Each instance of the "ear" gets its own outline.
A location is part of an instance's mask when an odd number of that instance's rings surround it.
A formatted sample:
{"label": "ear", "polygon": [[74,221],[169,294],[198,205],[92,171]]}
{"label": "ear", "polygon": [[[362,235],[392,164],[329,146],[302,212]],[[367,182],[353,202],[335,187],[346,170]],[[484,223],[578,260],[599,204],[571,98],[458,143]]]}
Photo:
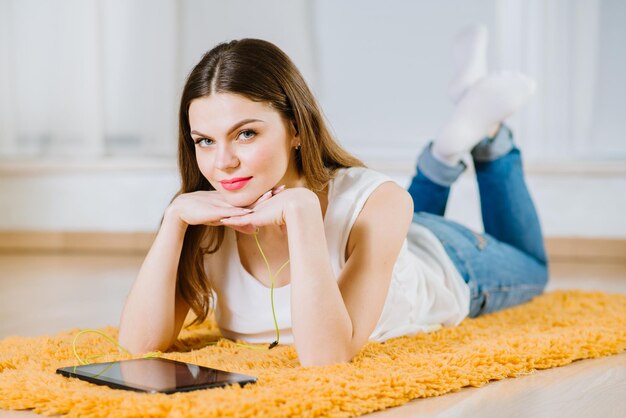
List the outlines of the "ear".
{"label": "ear", "polygon": [[293,119],[291,122],[292,130],[292,134],[296,137],[300,136],[299,135],[299,130],[298,130],[296,122]]}

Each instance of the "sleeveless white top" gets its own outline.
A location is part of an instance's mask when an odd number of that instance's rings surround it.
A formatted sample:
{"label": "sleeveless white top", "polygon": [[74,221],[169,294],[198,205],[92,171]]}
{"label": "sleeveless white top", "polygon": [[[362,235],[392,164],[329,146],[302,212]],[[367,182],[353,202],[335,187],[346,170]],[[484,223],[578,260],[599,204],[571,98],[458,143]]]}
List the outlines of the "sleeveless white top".
{"label": "sleeveless white top", "polygon": [[[435,330],[443,326],[456,325],[469,314],[469,288],[446,253],[441,243],[431,231],[420,225],[412,223],[394,267],[389,290],[380,319],[370,337],[371,341],[383,341],[390,338]],[[226,227],[224,241],[216,253],[206,255],[205,268],[215,292],[217,303],[215,309],[216,321],[224,337],[234,340],[238,339],[253,343],[270,343],[276,339],[270,299],[270,288],[264,286],[245,270],[241,263],[234,230]],[[371,169],[358,167],[337,170],[335,177],[330,181],[328,191],[328,204],[324,220],[324,225],[330,259],[334,273],[338,277],[346,262],[345,257],[347,241],[352,227],[370,195],[379,185],[392,179]],[[274,289],[274,300],[276,316],[280,332],[280,343],[292,344],[290,284]]]}

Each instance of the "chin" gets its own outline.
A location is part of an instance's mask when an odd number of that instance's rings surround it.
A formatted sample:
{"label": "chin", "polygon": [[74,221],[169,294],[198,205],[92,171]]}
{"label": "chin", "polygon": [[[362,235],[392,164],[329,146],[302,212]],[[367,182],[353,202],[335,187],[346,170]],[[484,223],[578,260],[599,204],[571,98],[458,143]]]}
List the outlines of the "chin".
{"label": "chin", "polygon": [[223,195],[227,203],[237,207],[246,207],[254,203],[262,194],[256,195],[258,194],[244,193],[239,195],[235,195],[231,193],[223,194]]}

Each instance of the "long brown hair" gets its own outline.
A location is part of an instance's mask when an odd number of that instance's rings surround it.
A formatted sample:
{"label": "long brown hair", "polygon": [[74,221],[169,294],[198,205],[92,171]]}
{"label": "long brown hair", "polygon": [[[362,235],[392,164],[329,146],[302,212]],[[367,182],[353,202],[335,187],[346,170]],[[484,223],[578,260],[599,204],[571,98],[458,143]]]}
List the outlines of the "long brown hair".
{"label": "long brown hair", "polygon": [[[194,99],[209,96],[214,93],[231,93],[241,95],[251,100],[269,104],[287,120],[293,123],[300,138],[301,148],[296,154],[296,165],[299,175],[303,176],[312,190],[319,191],[323,189],[339,167],[365,166],[361,161],[347,152],[336,142],[326,124],[319,106],[299,71],[287,55],[271,42],[255,39],[242,39],[219,44],[205,54],[188,76],[182,94],[179,112],[178,164],[181,177],[181,188],[176,195],[202,190],[215,190],[201,173],[196,163],[194,142],[190,136],[189,107]],[[216,252],[224,240],[225,226],[189,225],[186,232],[177,272],[177,290],[196,315],[194,323],[203,321],[208,315],[214,303],[212,287],[204,269],[203,261],[204,255]],[[200,248],[204,238],[208,244],[205,248]]]}

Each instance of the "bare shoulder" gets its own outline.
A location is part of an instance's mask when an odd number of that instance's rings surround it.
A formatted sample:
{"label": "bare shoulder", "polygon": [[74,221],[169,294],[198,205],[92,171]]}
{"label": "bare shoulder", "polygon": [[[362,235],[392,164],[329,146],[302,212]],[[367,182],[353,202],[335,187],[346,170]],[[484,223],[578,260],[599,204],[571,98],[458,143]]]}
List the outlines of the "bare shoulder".
{"label": "bare shoulder", "polygon": [[412,218],[413,208],[413,201],[409,193],[395,182],[389,181],[382,184],[374,190],[366,202],[361,214],[367,219],[372,217],[376,219],[380,215],[393,215],[405,218],[408,216]]}
{"label": "bare shoulder", "polygon": [[385,182],[375,189],[366,202],[353,227],[348,241],[346,259],[351,254],[355,246],[360,239],[365,238],[372,233],[381,238],[381,234],[391,238],[398,239],[402,241],[405,237],[411,222],[413,215],[413,202],[412,198],[408,192],[395,182]]}

